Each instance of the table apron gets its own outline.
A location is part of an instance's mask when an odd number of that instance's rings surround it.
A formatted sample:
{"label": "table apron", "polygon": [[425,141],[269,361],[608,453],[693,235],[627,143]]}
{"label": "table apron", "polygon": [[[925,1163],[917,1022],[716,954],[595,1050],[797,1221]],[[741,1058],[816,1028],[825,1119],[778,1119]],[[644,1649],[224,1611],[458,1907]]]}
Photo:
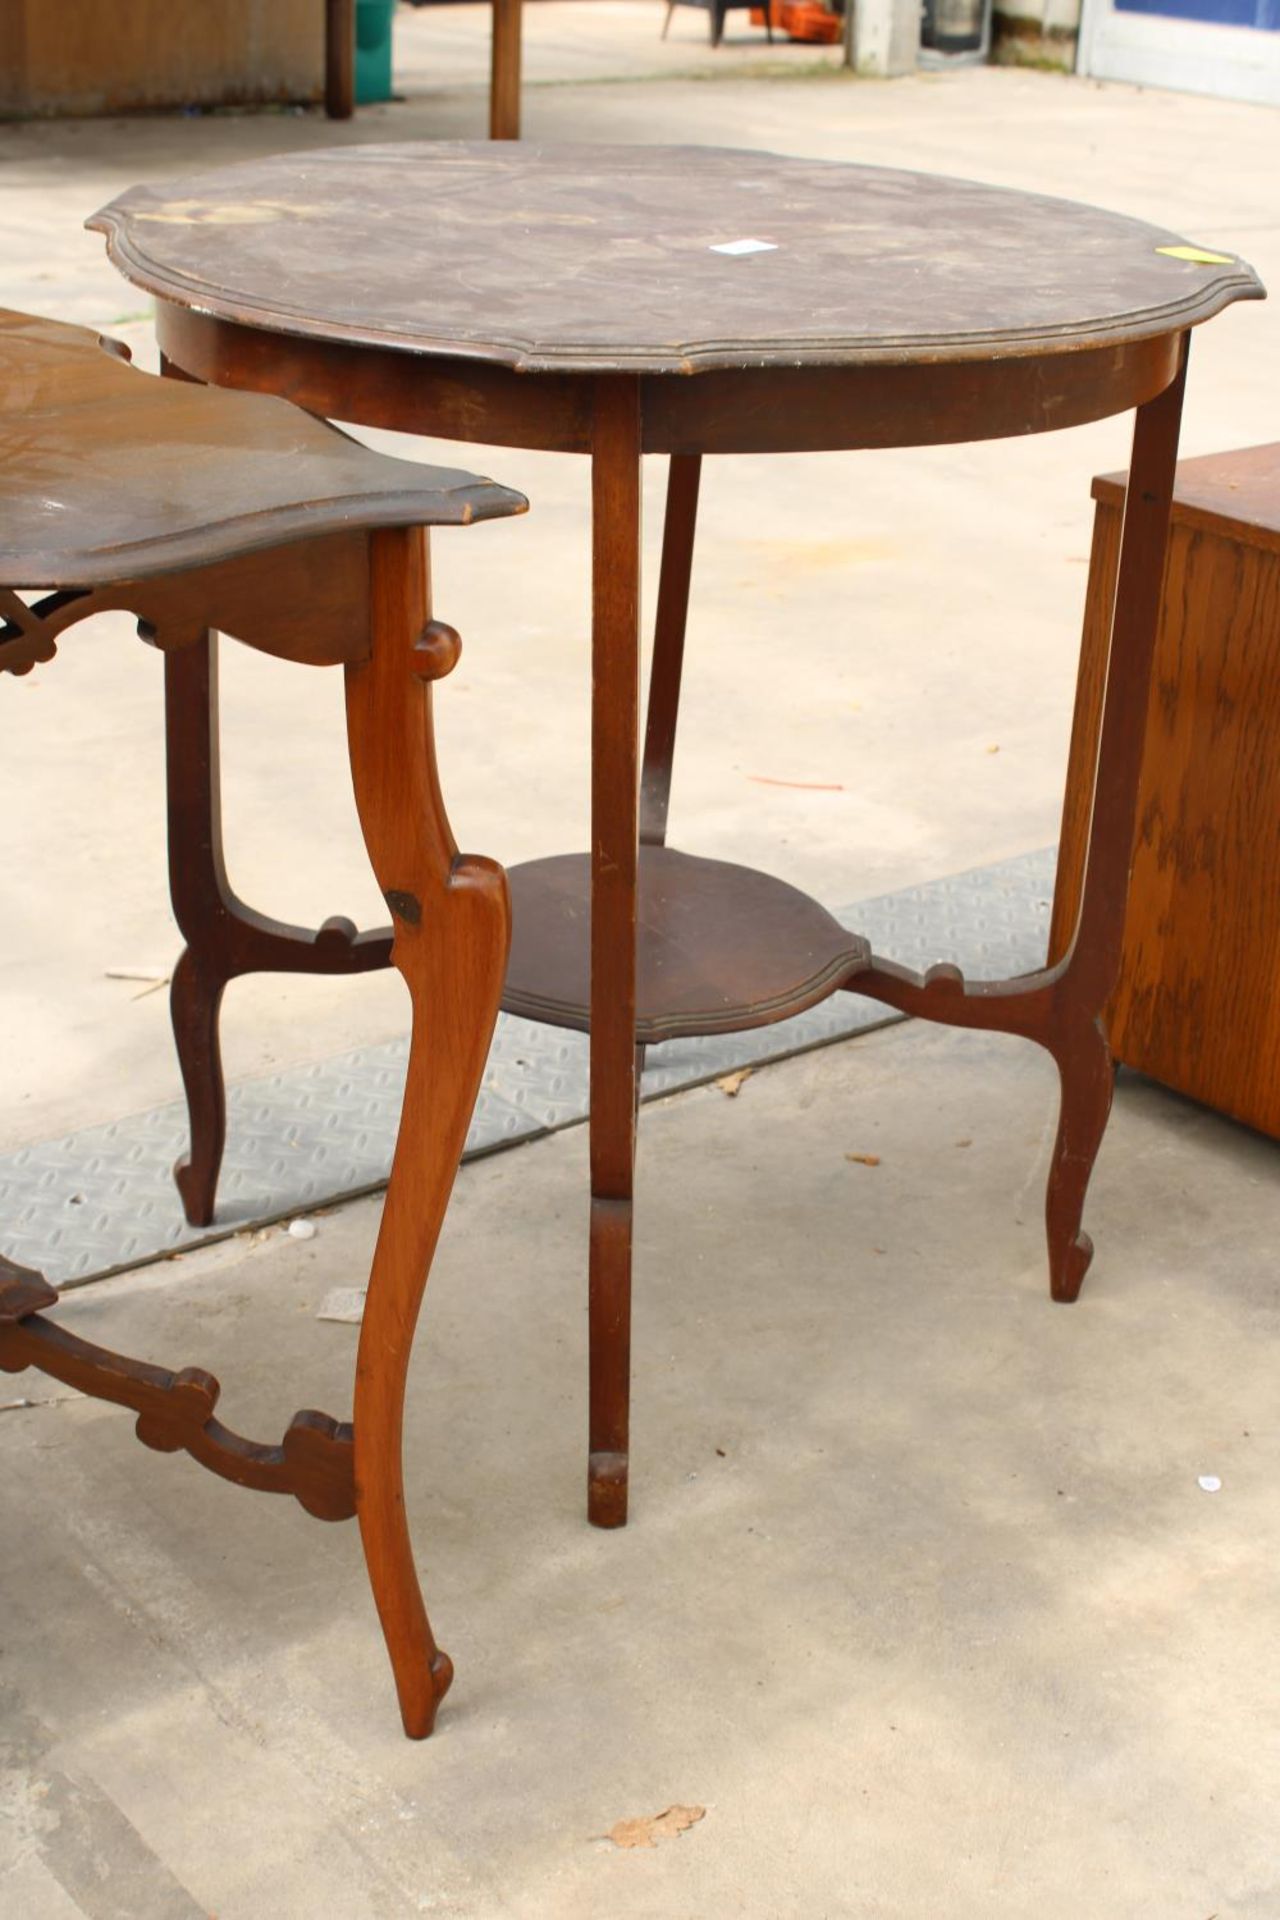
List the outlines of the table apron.
{"label": "table apron", "polygon": [[[645,452],[691,454],[833,451],[974,442],[1071,427],[1129,410],[1165,391],[1178,372],[1180,332],[1141,341],[994,360],[706,372],[691,376],[641,375],[642,446]],[[318,415],[368,426],[486,445],[590,453],[596,374],[520,373],[492,363],[302,338],[230,322],[161,300],[157,308],[157,335],[166,360],[178,370],[208,383],[279,394]]]}

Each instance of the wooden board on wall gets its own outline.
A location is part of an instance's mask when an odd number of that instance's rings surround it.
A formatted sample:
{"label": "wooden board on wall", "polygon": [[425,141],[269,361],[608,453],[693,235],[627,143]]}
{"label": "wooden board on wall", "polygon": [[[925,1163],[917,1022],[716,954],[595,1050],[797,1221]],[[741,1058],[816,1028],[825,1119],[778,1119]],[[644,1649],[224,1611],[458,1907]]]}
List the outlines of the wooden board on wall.
{"label": "wooden board on wall", "polygon": [[92,114],[139,108],[319,99],[322,87],[324,28],[322,0],[53,0],[0,0],[0,112],[15,114]]}

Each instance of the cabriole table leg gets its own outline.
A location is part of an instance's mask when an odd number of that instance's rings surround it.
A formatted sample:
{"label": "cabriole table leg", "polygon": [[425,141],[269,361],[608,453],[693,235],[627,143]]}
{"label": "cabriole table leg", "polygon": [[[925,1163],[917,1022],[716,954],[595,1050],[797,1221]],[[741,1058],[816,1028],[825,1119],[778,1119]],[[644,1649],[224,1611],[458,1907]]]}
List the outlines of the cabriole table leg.
{"label": "cabriole table leg", "polygon": [[351,921],[336,915],[315,931],[276,921],[241,902],[230,885],[223,853],[218,700],[218,636],[207,631],[194,643],[165,655],[166,765],[170,898],[185,944],[173,975],[170,1004],[173,1032],[188,1106],[189,1148],[173,1169],[186,1217],[194,1225],[212,1222],[225,1141],[226,1103],[220,1044],[220,1008],[228,982],[252,971],[352,973],[381,969],[390,963],[391,934],[380,930],[358,933]]}
{"label": "cabriole table leg", "polygon": [[1075,1300],[1092,1257],[1092,1240],[1080,1229],[1084,1198],[1110,1110],[1114,1075],[1103,1012],[1119,977],[1149,693],[1155,653],[1189,344],[1184,336],[1178,377],[1163,393],[1137,411],[1124,519],[1089,839],[1079,915],[1055,998],[1059,1011],[1055,1051],[1063,1101],[1045,1200],[1052,1295],[1057,1300]]}
{"label": "cabriole table leg", "polygon": [[495,1025],[510,936],[508,892],[502,869],[489,860],[457,853],[440,793],[432,730],[431,682],[450,671],[459,653],[456,633],[430,620],[425,536],[397,529],[372,535],[372,658],[347,668],[348,739],[358,811],[371,862],[394,919],[393,963],[404,977],[411,999],[411,1040],[405,1095],[358,1348],[354,1402],[355,1498],[369,1575],[395,1677],[405,1730],[412,1738],[428,1735],[453,1674],[451,1664],[434,1640],[418,1583],[404,1505],[402,1435],[405,1383],[417,1317]]}
{"label": "cabriole table leg", "polygon": [[1092,1258],[1093,1244],[1081,1225],[1085,1197],[1112,1103],[1113,1069],[1103,1014],[1119,973],[1149,691],[1155,651],[1186,369],[1185,335],[1177,376],[1166,389],[1137,410],[1124,519],[1088,849],[1078,920],[1069,950],[1057,965],[1014,981],[967,983],[957,968],[943,964],[922,978],[879,957],[848,986],[914,1015],[948,1024],[1008,1032],[1035,1040],[1054,1056],[1061,1082],[1060,1116],[1047,1184],[1045,1217],[1051,1296],[1066,1303],[1076,1299]]}

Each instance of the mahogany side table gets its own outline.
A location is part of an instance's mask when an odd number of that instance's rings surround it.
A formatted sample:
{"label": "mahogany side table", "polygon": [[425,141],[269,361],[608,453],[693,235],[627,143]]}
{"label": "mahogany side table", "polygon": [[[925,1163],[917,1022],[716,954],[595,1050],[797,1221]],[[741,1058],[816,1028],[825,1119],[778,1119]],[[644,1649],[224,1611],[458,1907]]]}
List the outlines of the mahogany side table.
{"label": "mahogany side table", "polygon": [[[156,296],[159,343],[169,365],[198,380],[281,393],[319,415],[442,437],[588,454],[593,472],[593,750],[591,852],[530,863],[512,871],[514,942],[504,1001],[509,1010],[591,1032],[589,1518],[620,1526],[627,1510],[631,1245],[638,1050],[647,1041],[770,1023],[846,987],[923,1018],[1023,1035],[1051,1052],[1063,1096],[1045,1206],[1052,1297],[1075,1299],[1093,1250],[1080,1225],[1086,1188],[1111,1104],[1113,1070],[1100,1018],[1118,965],[1142,739],[1191,326],[1264,289],[1245,263],[1185,245],[1165,230],[1075,204],[924,175],[701,147],[500,147],[436,143],[311,151],[131,190],[93,218],[122,273]],[[700,467],[703,455],[915,446],[1007,437],[1077,424],[1137,408],[1086,868],[1073,940],[1059,963],[1015,980],[968,982],[949,964],[920,977],[884,959],[784,882],[671,850],[664,844]],[[640,751],[640,462],[646,451],[672,456],[643,764]],[[236,969],[288,963],[280,951],[256,963],[249,917],[211,864],[205,882],[237,936]],[[186,1198],[211,1207],[218,1141],[195,1139]],[[181,797],[189,851],[217,814],[209,781]],[[186,688],[176,722],[212,738],[208,689]],[[220,990],[217,943],[204,953],[211,994]],[[324,964],[312,943],[295,940],[297,965]]]}

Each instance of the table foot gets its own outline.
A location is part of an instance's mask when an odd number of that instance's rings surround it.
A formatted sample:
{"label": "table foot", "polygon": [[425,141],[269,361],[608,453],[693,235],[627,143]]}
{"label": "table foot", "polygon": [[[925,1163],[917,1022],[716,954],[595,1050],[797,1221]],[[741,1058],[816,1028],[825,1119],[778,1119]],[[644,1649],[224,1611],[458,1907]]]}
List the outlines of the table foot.
{"label": "table foot", "polygon": [[1093,1005],[1086,969],[1066,959],[1055,967],[1010,980],[967,982],[959,967],[940,963],[922,977],[874,955],[870,967],[849,977],[848,988],[892,1006],[909,1016],[957,1027],[1002,1032],[1034,1041],[1054,1057],[1060,1080],[1060,1114],[1046,1188],[1045,1219],[1051,1298],[1064,1303],[1076,1301],[1093,1256],[1093,1241],[1080,1229],[1084,1202],[1112,1103],[1115,1070],[1100,1012]]}
{"label": "table foot", "polygon": [[428,620],[425,537],[398,529],[373,535],[371,588],[373,643],[371,659],[347,668],[348,737],[358,813],[375,876],[395,915],[393,963],[406,981],[411,1001],[410,1051],[399,1130],[370,1278],[357,1356],[354,1408],[356,1508],[371,1586],[390,1658],[406,1734],[415,1739],[428,1735],[454,1670],[435,1642],[419,1584],[405,1510],[402,1443],[406,1378],[418,1315],[495,1025],[511,927],[505,876],[492,861],[457,854],[440,794],[431,723],[431,681],[451,669],[457,648],[417,646]]}
{"label": "table foot", "polygon": [[1047,1186],[1045,1216],[1052,1299],[1065,1303],[1075,1302],[1093,1257],[1093,1241],[1080,1227],[1085,1198],[1112,1104],[1115,1068],[1101,1020],[1079,1020],[1052,1047],[1059,1071],[1061,1091],[1060,1116]]}
{"label": "table foot", "polygon": [[1035,1041],[1055,1058],[1061,1087],[1059,1123],[1047,1182],[1045,1216],[1051,1298],[1064,1303],[1076,1300],[1093,1255],[1092,1241],[1080,1228],[1084,1202],[1112,1102],[1114,1069],[1099,1011],[1087,1003],[1089,985],[1085,972],[1068,958],[1055,967],[1010,980],[967,982],[960,968],[943,963],[922,976],[874,955],[869,967],[849,978],[848,989],[881,1001],[908,1015],[955,1027],[1001,1032]]}
{"label": "table foot", "polygon": [[627,1521],[629,1478],[629,1455],[610,1453],[590,1453],[588,1465],[588,1517],[591,1524],[605,1531],[625,1526]]}
{"label": "table foot", "polygon": [[170,994],[171,1023],[188,1107],[189,1148],[174,1164],[173,1175],[188,1223],[204,1227],[212,1222],[226,1135],[226,1098],[220,1046],[220,1010],[226,983],[225,976],[203,972],[193,948],[185,948],[173,972]]}
{"label": "table foot", "polygon": [[591,1202],[589,1261],[590,1401],[588,1484],[588,1518],[593,1525],[610,1530],[626,1525],[628,1509],[630,1349],[631,1345],[632,1198],[593,1197]]}

